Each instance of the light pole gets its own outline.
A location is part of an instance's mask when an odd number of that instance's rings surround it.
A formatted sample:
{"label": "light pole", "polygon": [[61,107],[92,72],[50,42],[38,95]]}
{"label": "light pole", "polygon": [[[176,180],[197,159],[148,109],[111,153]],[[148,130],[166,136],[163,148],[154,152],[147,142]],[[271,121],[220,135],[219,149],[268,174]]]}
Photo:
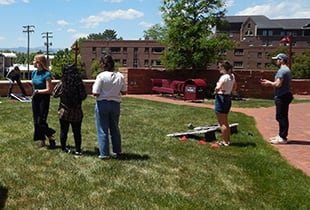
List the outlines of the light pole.
{"label": "light pole", "polygon": [[292,58],[292,33],[290,33],[289,36],[283,37],[280,41],[280,43],[289,43],[288,56],[288,65],[291,70]]}
{"label": "light pole", "polygon": [[49,68],[49,45],[52,46],[52,44],[53,43],[49,42],[49,38],[53,38],[53,36],[51,36],[52,32],[43,32],[45,33],[41,33],[42,37],[42,38],[46,38],[46,42],[44,44],[46,47],[47,63],[47,64]]}
{"label": "light pole", "polygon": [[22,27],[26,30],[23,30],[23,32],[27,33],[28,40],[27,44],[28,42],[27,47],[27,56],[28,60],[27,65],[28,63],[27,67],[28,75],[28,79],[30,79],[30,71],[29,67],[30,57],[30,51],[29,53],[30,45],[30,36],[29,36],[31,32],[34,32],[34,29],[32,29],[36,27],[33,25],[27,25]]}

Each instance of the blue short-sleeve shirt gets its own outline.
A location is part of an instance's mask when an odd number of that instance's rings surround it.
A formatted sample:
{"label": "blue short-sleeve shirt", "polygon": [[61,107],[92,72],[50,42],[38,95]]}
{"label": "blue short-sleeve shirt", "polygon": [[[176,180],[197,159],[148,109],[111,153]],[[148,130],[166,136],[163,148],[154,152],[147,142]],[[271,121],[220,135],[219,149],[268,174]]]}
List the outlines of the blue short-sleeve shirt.
{"label": "blue short-sleeve shirt", "polygon": [[46,87],[46,81],[51,79],[51,73],[47,70],[36,70],[32,72],[32,78],[33,88],[36,89],[45,89]]}

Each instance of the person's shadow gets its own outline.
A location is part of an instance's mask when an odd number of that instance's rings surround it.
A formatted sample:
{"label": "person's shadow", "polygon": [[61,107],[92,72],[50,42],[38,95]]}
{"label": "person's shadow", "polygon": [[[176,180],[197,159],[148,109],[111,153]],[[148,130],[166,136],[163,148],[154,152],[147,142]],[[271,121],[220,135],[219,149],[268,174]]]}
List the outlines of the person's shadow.
{"label": "person's shadow", "polygon": [[6,187],[0,186],[0,209],[4,209],[5,205],[8,195],[8,189]]}
{"label": "person's shadow", "polygon": [[[132,153],[121,153],[123,154],[113,156],[111,157],[112,159],[125,160],[148,160],[150,157],[148,155],[144,155]],[[93,149],[95,150],[84,150],[83,155],[88,156],[98,156],[99,152],[98,148]]]}

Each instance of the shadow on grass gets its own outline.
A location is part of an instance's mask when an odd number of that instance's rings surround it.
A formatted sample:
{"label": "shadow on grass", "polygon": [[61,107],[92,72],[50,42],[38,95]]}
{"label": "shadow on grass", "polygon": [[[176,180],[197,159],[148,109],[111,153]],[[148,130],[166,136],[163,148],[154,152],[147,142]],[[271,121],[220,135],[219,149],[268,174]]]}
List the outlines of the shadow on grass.
{"label": "shadow on grass", "polygon": [[8,195],[8,189],[6,187],[0,186],[0,209],[4,209],[5,205]]}
{"label": "shadow on grass", "polygon": [[[148,160],[150,157],[147,155],[143,155],[131,153],[122,153],[121,155],[113,156],[112,157],[113,159],[122,160]],[[84,150],[84,155],[87,156],[93,156],[98,157],[99,153],[99,149],[97,148],[95,148],[94,151],[90,150]]]}

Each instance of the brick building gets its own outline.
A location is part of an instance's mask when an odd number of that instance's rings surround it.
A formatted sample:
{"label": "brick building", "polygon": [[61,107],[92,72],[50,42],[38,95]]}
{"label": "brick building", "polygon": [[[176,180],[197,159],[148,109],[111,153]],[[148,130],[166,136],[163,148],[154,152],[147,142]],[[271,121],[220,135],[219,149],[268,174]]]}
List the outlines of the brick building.
{"label": "brick building", "polygon": [[165,47],[161,45],[156,41],[150,40],[112,40],[108,41],[104,40],[86,40],[81,43],[81,55],[84,65],[85,63],[87,77],[90,78],[91,76],[91,64],[93,60],[99,60],[103,55],[107,54],[111,54],[116,62],[120,64],[122,67],[139,68],[161,68],[163,67],[160,62],[160,56],[164,53]]}
{"label": "brick building", "polygon": [[280,43],[281,39],[291,37],[292,50],[292,54],[297,53],[301,53],[306,50],[310,50],[310,19],[270,19],[265,16],[260,15],[256,16],[230,16],[224,17],[228,24],[217,28],[217,33],[228,33],[231,39],[237,41],[237,47],[232,51],[227,52],[227,59],[233,62],[234,68],[247,69],[266,69],[266,66],[271,63],[270,53],[271,53],[281,46],[289,45],[289,43]]}
{"label": "brick building", "polygon": [[[216,29],[216,33],[228,33],[231,39],[237,41],[237,45],[235,49],[226,53],[226,58],[233,63],[235,69],[266,69],[266,66],[271,63],[270,53],[271,53],[281,46],[289,44],[287,43],[281,43],[280,40],[285,37],[292,35],[292,53],[301,53],[306,50],[310,50],[310,19],[270,19],[265,16],[260,15],[256,16],[229,16],[225,17],[227,24]],[[86,40],[81,43],[81,55],[83,63],[85,64],[87,77],[91,78],[91,65],[92,61],[98,59],[106,53],[111,54],[115,60],[123,67],[134,68],[162,68],[160,61],[160,57],[165,50],[164,46],[153,40],[114,40],[110,41],[100,40]]]}

